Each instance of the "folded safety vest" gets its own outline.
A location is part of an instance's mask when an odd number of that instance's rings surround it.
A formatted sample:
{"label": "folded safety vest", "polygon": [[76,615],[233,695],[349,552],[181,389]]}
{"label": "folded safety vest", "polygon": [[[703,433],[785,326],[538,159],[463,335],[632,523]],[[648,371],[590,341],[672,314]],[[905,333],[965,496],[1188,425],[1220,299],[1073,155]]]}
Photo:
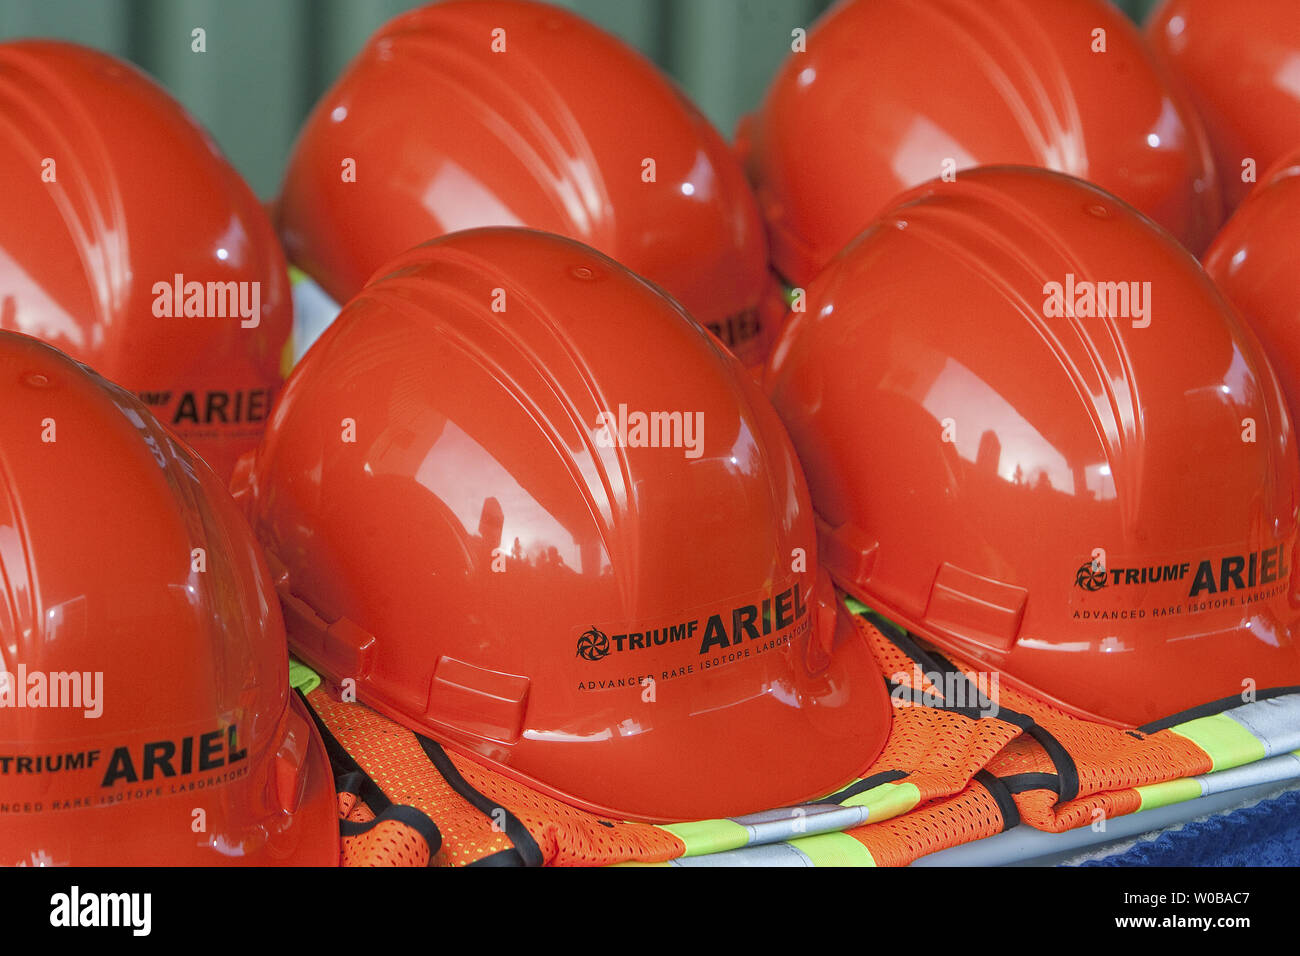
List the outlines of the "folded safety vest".
{"label": "folded safety vest", "polygon": [[815,802],[729,819],[654,825],[606,819],[555,800],[457,754],[358,703],[343,701],[339,691],[296,663],[292,678],[315,714],[337,775],[343,865],[607,865],[611,864],[744,865],[905,865],[923,855],[998,833],[1022,822],[1051,833],[1086,825],[1103,829],[1107,819],[1235,788],[1300,777],[1300,688],[1270,688],[1248,702],[1232,697],[1130,732],[1079,719],[945,656],[851,601],[861,633],[872,648],[895,705],[892,728],[884,750],[861,779]]}

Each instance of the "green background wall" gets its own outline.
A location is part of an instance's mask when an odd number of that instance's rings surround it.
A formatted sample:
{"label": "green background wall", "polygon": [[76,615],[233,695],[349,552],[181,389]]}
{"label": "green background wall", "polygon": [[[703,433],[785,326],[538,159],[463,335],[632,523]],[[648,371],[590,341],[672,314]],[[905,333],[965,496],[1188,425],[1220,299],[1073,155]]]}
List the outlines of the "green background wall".
{"label": "green background wall", "polygon": [[[261,196],[273,195],[296,130],[315,100],[379,25],[398,12],[420,5],[418,0],[0,0],[0,37],[45,36],[74,40],[129,58],[160,79],[209,130]],[[809,25],[830,0],[559,0],[559,5],[573,9],[634,44],[666,68],[728,137],[738,118],[757,103],[770,76],[789,48],[790,29]],[[1136,18],[1145,15],[1157,0],[1118,0],[1117,5]],[[189,32],[197,26],[206,29],[207,53],[191,53]]]}

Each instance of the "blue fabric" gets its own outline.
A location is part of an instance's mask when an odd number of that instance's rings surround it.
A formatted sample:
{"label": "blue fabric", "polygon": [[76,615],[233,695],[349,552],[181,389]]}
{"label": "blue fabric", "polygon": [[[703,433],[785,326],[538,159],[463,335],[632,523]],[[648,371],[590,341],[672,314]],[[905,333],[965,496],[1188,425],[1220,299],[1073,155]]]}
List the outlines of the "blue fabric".
{"label": "blue fabric", "polygon": [[1154,840],[1136,844],[1125,851],[1102,859],[1082,862],[1085,866],[1300,866],[1300,791],[1290,791],[1250,807],[1223,814],[1164,833]]}

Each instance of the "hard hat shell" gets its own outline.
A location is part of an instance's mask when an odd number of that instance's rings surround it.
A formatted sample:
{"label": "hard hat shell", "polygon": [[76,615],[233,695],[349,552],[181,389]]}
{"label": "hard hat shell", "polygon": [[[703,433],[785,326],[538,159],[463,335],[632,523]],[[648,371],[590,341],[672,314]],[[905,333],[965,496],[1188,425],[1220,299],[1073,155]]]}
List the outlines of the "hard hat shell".
{"label": "hard hat shell", "polygon": [[852,0],[835,6],[808,32],[805,51],[789,55],[757,112],[741,123],[738,144],[768,223],[775,266],[791,283],[805,284],[897,194],[924,181],[977,165],[1012,163],[1046,167],[1088,179],[1122,197],[1165,226],[1197,253],[1205,247],[1221,220],[1221,199],[1203,130],[1159,74],[1135,27],[1107,0]]}
{"label": "hard hat shell", "polygon": [[865,768],[884,745],[891,709],[872,653],[818,565],[815,532],[802,472],[778,418],[748,372],[671,300],[605,256],[571,240],[527,230],[490,228],[456,233],[399,255],[354,299],[293,371],[257,454],[235,477],[276,575],[295,652],[336,681],[353,679],[360,700],[401,723],[530,785],[595,812],[641,820],[698,820],[766,809],[827,794]]}
{"label": "hard hat shell", "polygon": [[62,42],[28,40],[0,43],[0,176],[5,184],[0,225],[0,327],[39,336],[142,398],[155,414],[226,479],[238,454],[255,446],[282,378],[280,368],[293,323],[286,265],[273,228],[253,194],[200,127],[162,88],[129,64],[100,52]]}
{"label": "hard hat shell", "polygon": [[985,168],[924,185],[898,199],[810,285],[806,312],[791,314],[773,353],[764,381],[805,466],[828,567],[839,585],[889,618],[1081,717],[1136,727],[1248,690],[1300,685],[1300,657],[1295,642],[1298,466],[1293,429],[1275,376],[1261,351],[1190,255],[1136,211],[1107,193],[1061,174],[1026,168]]}
{"label": "hard hat shell", "polygon": [[305,707],[288,689],[287,648],[281,612],[256,541],[216,474],[167,433],[137,399],[36,338],[0,331],[0,554],[0,764],[5,812],[0,813],[0,862],[7,864],[139,865],[338,864],[338,827],[333,782],[323,745]]}
{"label": "hard hat shell", "polygon": [[[1296,62],[1300,55],[1300,20],[1294,0],[1252,0],[1248,3],[1226,3],[1219,0],[1168,0],[1153,13],[1145,28],[1154,53],[1186,90],[1206,129],[1222,180],[1227,212],[1234,210],[1251,190],[1256,179],[1288,151],[1300,146],[1300,86],[1296,80]],[[1249,177],[1243,164],[1250,160]]]}
{"label": "hard hat shell", "polygon": [[763,225],[742,169],[719,134],[652,63],[619,40],[565,10],[537,3],[472,1],[431,4],[403,14],[383,26],[316,106],[294,146],[283,185],[278,224],[290,259],[340,303],[350,299],[383,262],[421,242],[458,230],[484,226],[525,226],[572,237],[596,248],[664,288],[749,364],[760,361],[772,332],[761,329],[763,297],[772,293]]}
{"label": "hard hat shell", "polygon": [[1223,294],[1234,305],[1258,338],[1279,378],[1293,414],[1300,405],[1300,269],[1300,240],[1295,227],[1300,215],[1300,149],[1296,149],[1267,170],[1256,189],[1242,203],[1222,229],[1205,256],[1204,266]]}

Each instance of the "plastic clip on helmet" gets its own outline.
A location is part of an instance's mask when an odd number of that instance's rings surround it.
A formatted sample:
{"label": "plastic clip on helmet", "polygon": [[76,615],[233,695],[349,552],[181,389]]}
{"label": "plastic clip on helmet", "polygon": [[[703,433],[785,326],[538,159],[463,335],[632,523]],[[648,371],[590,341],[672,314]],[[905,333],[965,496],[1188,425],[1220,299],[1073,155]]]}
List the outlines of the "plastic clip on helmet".
{"label": "plastic clip on helmet", "polygon": [[245,183],[218,153],[209,138],[165,91],[130,65],[97,51],[59,42],[25,41],[0,43],[0,178],[5,184],[0,217],[0,326],[40,337],[141,397],[154,413],[226,479],[238,455],[256,445],[281,379],[292,321],[286,264],[270,221]]}
{"label": "plastic clip on helmet", "polygon": [[1189,255],[1130,207],[1108,194],[1060,174],[1025,168],[991,168],[962,173],[955,183],[930,183],[898,199],[816,279],[808,291],[807,312],[792,315],[773,351],[765,382],[806,469],[827,565],[839,584],[861,600],[939,645],[1084,718],[1137,727],[1248,690],[1300,685],[1294,544],[1300,483],[1294,434],[1275,376],[1258,347]]}
{"label": "plastic clip on helmet", "polygon": [[1300,406],[1300,268],[1300,236],[1295,227],[1300,218],[1300,149],[1280,161],[1261,178],[1258,188],[1247,197],[1218,235],[1204,259],[1206,269],[1226,297],[1233,303],[1259,338],[1280,379],[1293,415]]}
{"label": "plastic clip on helmet", "polygon": [[1252,0],[1243,4],[1216,0],[1168,0],[1152,15],[1145,30],[1155,53],[1184,86],[1203,121],[1214,152],[1229,211],[1235,208],[1252,188],[1255,179],[1289,151],[1300,146],[1300,87],[1296,81],[1296,62],[1300,55],[1300,20],[1294,0]]}
{"label": "plastic clip on helmet", "polygon": [[722,817],[824,796],[865,768],[882,747],[890,721],[889,701],[872,653],[817,563],[815,532],[803,476],[776,413],[742,366],[665,296],[606,257],[573,241],[527,230],[493,228],[458,233],[406,252],[352,300],[291,375],[259,452],[235,476],[277,577],[294,651],[335,680],[355,679],[359,699],[405,725],[558,798],[603,814],[648,821]]}
{"label": "plastic clip on helmet", "polygon": [[257,545],[235,504],[212,471],[169,436],[136,399],[35,338],[0,331],[0,634],[0,782],[0,863],[36,865],[338,864],[338,829],[333,784],[323,745],[303,705],[288,691],[287,650],[281,613]]}
{"label": "plastic clip on helmet", "polygon": [[803,286],[899,192],[955,170],[996,163],[1015,163],[1049,168],[1085,178],[1119,195],[1165,226],[1196,253],[1203,250],[1221,221],[1221,199],[1204,133],[1159,75],[1135,27],[1106,0],[853,0],[836,6],[809,32],[805,51],[789,55],[757,113],[741,122],[738,143],[769,225],[774,263],[787,280]]}
{"label": "plastic clip on helmet", "polygon": [[722,138],[656,67],[626,44],[568,12],[545,4],[511,2],[442,2],[403,14],[381,28],[311,114],[294,149],[283,186],[279,225],[290,259],[339,303],[351,298],[384,262],[418,243],[458,230],[484,226],[525,226],[571,237],[596,248],[664,288],[749,364],[761,362],[770,338],[761,325],[784,316],[778,289],[768,271],[763,224],[742,170]]}

